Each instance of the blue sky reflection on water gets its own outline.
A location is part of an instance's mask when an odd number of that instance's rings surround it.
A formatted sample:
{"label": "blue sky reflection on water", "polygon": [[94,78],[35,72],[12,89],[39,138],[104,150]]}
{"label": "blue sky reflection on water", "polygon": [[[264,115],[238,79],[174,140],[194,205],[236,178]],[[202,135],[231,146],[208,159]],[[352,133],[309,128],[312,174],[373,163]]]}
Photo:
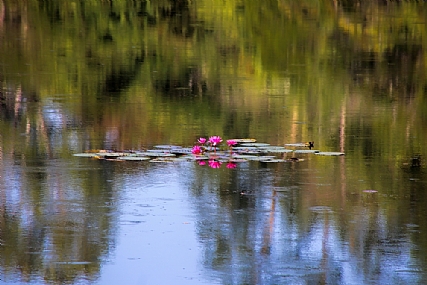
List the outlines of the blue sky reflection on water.
{"label": "blue sky reflection on water", "polygon": [[120,228],[117,239],[117,247],[114,251],[113,258],[105,263],[98,284],[221,284],[202,275],[202,266],[200,252],[200,245],[195,234],[195,226],[197,220],[191,207],[187,202],[188,194],[186,189],[180,186],[177,168],[184,167],[177,165],[152,165],[153,169],[145,173],[135,172],[131,175],[125,175],[123,184],[119,186],[126,190],[120,202],[120,218],[119,222]]}

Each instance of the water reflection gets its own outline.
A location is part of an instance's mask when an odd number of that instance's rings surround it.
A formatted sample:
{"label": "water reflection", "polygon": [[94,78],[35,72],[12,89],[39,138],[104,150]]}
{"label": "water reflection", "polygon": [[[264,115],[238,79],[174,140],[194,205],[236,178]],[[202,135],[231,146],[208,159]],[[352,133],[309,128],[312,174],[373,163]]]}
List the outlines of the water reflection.
{"label": "water reflection", "polygon": [[[73,282],[82,278],[92,280],[97,278],[100,265],[99,261],[108,256],[110,249],[115,243],[114,233],[116,226],[114,214],[117,210],[114,206],[117,196],[108,182],[108,168],[104,168],[105,174],[99,172],[99,166],[94,165],[90,166],[52,161],[46,164],[41,164],[34,161],[21,161],[24,165],[7,155],[2,158],[2,177],[8,177],[3,182],[1,188],[2,227],[1,248],[3,259],[3,280],[12,282],[16,279],[28,282],[36,282],[40,279],[66,283]],[[103,188],[102,194],[98,191]]]}
{"label": "water reflection", "polygon": [[[213,175],[212,170],[200,168],[193,180],[189,179],[199,217],[197,230],[199,238],[204,246],[204,264],[219,275],[223,284],[272,284],[285,283],[300,284],[304,283],[339,284],[380,283],[387,282],[396,283],[419,284],[423,278],[419,275],[423,270],[423,266],[413,255],[415,249],[411,241],[418,234],[403,224],[399,225],[389,220],[389,216],[381,207],[378,195],[374,193],[359,194],[358,203],[350,203],[344,207],[336,207],[330,199],[323,200],[317,196],[330,195],[332,199],[339,198],[332,193],[339,183],[329,183],[329,177],[318,176],[314,185],[303,185],[293,178],[303,172],[302,164],[270,167],[262,170],[252,164],[239,164],[239,171],[234,172],[224,171],[218,175]],[[346,202],[356,194],[348,193],[342,202]],[[281,182],[275,177],[280,174]]]}

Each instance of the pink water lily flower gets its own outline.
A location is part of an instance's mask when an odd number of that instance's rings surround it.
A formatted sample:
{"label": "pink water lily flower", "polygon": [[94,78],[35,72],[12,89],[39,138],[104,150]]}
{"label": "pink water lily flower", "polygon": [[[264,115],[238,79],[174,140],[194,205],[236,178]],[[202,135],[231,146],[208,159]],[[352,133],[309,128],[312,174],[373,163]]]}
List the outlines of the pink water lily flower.
{"label": "pink water lily flower", "polygon": [[208,139],[202,137],[198,139],[198,142],[201,144],[205,144],[207,140]]}
{"label": "pink water lily flower", "polygon": [[222,142],[222,138],[219,136],[212,136],[209,138],[209,142],[214,146],[215,146],[220,143]]}
{"label": "pink water lily flower", "polygon": [[210,167],[213,168],[220,168],[222,163],[219,161],[213,160],[209,160],[209,162],[208,162]]}
{"label": "pink water lily flower", "polygon": [[198,163],[201,167],[202,166],[206,165],[206,162],[203,160],[199,160],[201,161],[198,161]]}
{"label": "pink water lily flower", "polygon": [[230,148],[231,147],[237,144],[238,143],[234,140],[227,140],[227,144]]}
{"label": "pink water lily flower", "polygon": [[197,145],[195,146],[193,146],[192,151],[191,149],[192,154],[198,155],[202,154],[203,151],[201,147]]}
{"label": "pink water lily flower", "polygon": [[237,144],[237,141],[233,140],[227,140],[227,144],[229,147],[230,151],[230,155],[232,155],[232,147]]}

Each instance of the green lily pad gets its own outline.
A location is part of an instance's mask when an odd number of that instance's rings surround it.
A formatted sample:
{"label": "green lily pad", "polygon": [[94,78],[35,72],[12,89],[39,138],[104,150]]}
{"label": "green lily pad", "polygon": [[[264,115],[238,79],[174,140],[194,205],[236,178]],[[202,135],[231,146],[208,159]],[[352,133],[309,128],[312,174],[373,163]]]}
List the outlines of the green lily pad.
{"label": "green lily pad", "polygon": [[169,153],[170,151],[166,149],[149,149],[144,152],[155,153]]}
{"label": "green lily pad", "polygon": [[187,158],[190,160],[208,160],[209,158],[209,156],[203,155],[196,155],[192,156],[188,156]]}
{"label": "green lily pad", "polygon": [[285,146],[296,147],[306,147],[306,144],[304,143],[288,143],[290,144],[285,144]]}
{"label": "green lily pad", "polygon": [[257,150],[258,148],[254,146],[236,146],[238,147],[234,147],[231,149],[236,150]]}
{"label": "green lily pad", "polygon": [[340,156],[345,155],[345,153],[339,152],[319,152],[315,154],[317,155],[332,156]]}
{"label": "green lily pad", "polygon": [[124,156],[116,158],[120,160],[133,161],[141,161],[148,160],[151,158],[147,156]]}
{"label": "green lily pad", "polygon": [[259,148],[263,151],[271,153],[289,153],[295,151],[293,150],[287,149],[283,147],[273,146],[268,146],[270,147],[265,147]]}
{"label": "green lily pad", "polygon": [[239,158],[241,159],[237,158],[233,158],[228,161],[230,162],[239,163],[244,162],[248,162],[248,160],[246,159]]}
{"label": "green lily pad", "polygon": [[159,152],[137,152],[136,154],[137,156],[141,156],[158,157],[175,157],[176,155],[171,153]]}
{"label": "green lily pad", "polygon": [[318,153],[321,151],[317,150],[295,150],[294,153]]}
{"label": "green lily pad", "polygon": [[178,149],[182,148],[182,146],[174,145],[158,145],[154,146],[154,148],[165,149]]}
{"label": "green lily pad", "polygon": [[256,156],[252,158],[247,159],[249,160],[254,161],[260,161],[273,160],[277,158],[274,156]]}
{"label": "green lily pad", "polygon": [[92,158],[98,156],[96,153],[75,153],[77,154],[73,154],[73,156],[80,157],[85,157]]}
{"label": "green lily pad", "polygon": [[172,148],[174,149],[170,149],[169,152],[175,154],[191,154],[192,152],[192,148]]}
{"label": "green lily pad", "polygon": [[239,148],[233,148],[233,152],[236,152],[240,154],[259,154],[263,152],[262,150],[255,147],[241,147],[243,148],[237,147]]}
{"label": "green lily pad", "polygon": [[236,141],[238,143],[255,143],[256,141],[256,139],[251,139],[248,138],[244,139],[230,139]]}
{"label": "green lily pad", "polygon": [[96,156],[108,158],[115,157],[119,157],[127,155],[126,153],[120,152],[102,152],[100,153],[96,153]]}
{"label": "green lily pad", "polygon": [[244,159],[248,160],[254,158],[256,159],[258,157],[254,155],[243,155],[239,154],[237,155],[233,155],[233,157],[231,158],[238,159]]}

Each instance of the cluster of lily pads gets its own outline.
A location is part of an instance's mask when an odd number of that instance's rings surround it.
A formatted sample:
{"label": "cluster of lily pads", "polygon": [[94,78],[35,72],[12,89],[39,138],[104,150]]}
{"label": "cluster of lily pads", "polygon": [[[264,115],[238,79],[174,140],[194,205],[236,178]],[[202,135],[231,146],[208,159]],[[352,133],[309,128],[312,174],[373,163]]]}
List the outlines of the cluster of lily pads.
{"label": "cluster of lily pads", "polygon": [[[119,161],[136,161],[163,162],[196,161],[200,166],[207,165],[212,168],[219,168],[224,164],[229,168],[235,168],[238,163],[250,161],[258,161],[264,163],[299,162],[305,160],[295,156],[298,154],[304,154],[311,153],[317,155],[339,156],[345,154],[341,152],[323,152],[313,149],[315,142],[286,144],[283,146],[273,146],[267,143],[259,143],[254,139],[231,139],[226,141],[227,147],[222,147],[220,143],[224,142],[220,136],[212,136],[208,139],[204,138],[199,138],[193,147],[184,147],[176,145],[156,145],[153,149],[149,149],[140,151],[122,151],[102,150],[90,151],[83,153],[74,154],[74,156]],[[291,157],[287,156],[291,153]]]}

